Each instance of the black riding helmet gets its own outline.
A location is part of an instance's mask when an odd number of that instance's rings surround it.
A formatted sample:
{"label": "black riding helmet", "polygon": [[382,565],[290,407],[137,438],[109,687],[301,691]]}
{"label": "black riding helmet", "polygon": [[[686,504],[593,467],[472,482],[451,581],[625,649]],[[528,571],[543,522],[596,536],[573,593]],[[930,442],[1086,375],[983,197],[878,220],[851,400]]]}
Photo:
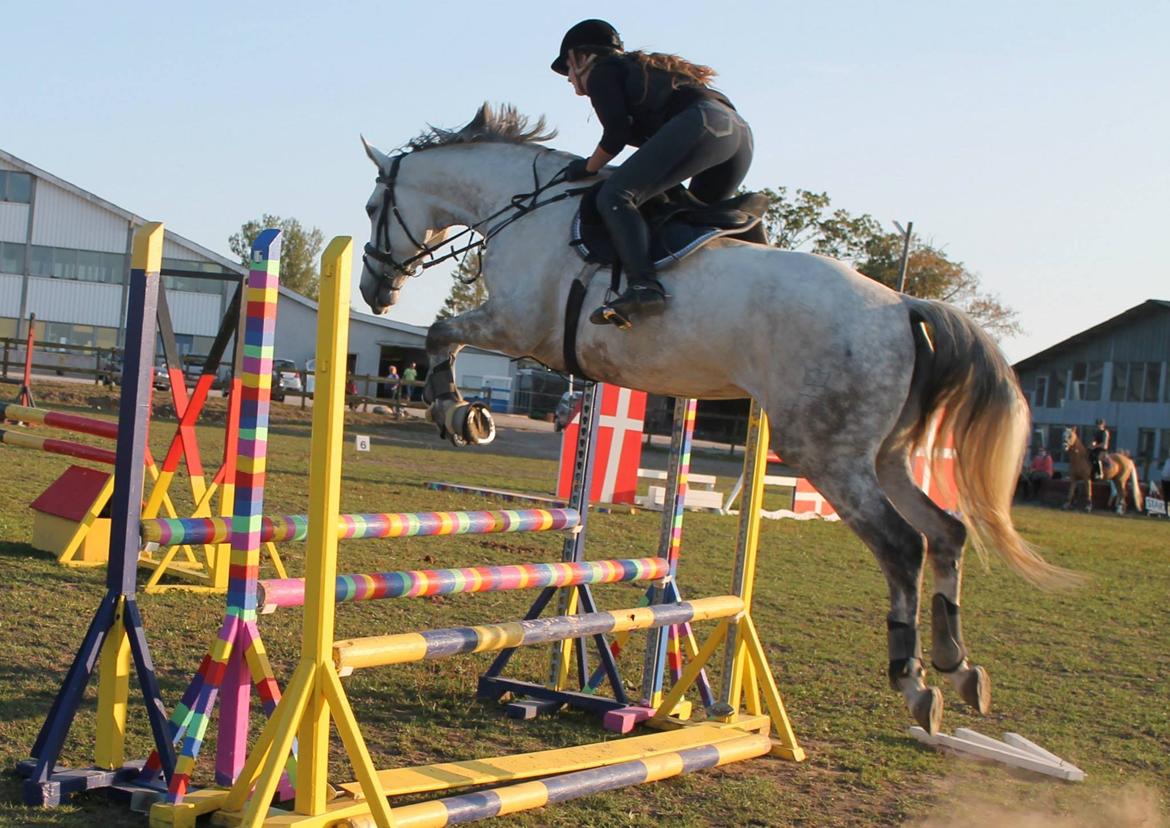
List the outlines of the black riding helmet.
{"label": "black riding helmet", "polygon": [[554,72],[563,75],[568,75],[567,59],[569,50],[573,49],[601,53],[623,52],[624,46],[620,36],[614,27],[607,22],[597,19],[589,19],[580,22],[570,28],[563,37],[558,57],[552,62],[551,67]]}

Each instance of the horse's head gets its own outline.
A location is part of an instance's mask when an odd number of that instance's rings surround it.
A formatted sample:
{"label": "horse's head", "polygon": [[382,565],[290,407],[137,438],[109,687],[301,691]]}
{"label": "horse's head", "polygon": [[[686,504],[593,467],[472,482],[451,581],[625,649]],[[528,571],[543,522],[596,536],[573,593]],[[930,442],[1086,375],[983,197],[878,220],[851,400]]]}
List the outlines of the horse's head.
{"label": "horse's head", "polygon": [[418,270],[424,257],[443,242],[447,229],[436,229],[437,219],[426,195],[401,183],[402,169],[409,154],[388,155],[376,149],[362,138],[367,154],[378,170],[375,188],[366,205],[371,224],[370,240],[365,246],[360,287],[363,298],[375,313],[382,314],[397,301],[399,292],[406,280]]}
{"label": "horse's head", "polygon": [[[460,152],[458,157],[437,152],[419,152],[454,145],[462,146],[492,144],[532,145],[551,139],[556,133],[546,129],[543,117],[531,122],[509,104],[495,109],[485,103],[467,125],[455,130],[432,127],[409,142],[407,151],[391,156],[381,152],[363,140],[366,152],[378,169],[377,184],[366,206],[371,222],[370,242],[366,244],[361,285],[362,295],[373,311],[381,314],[397,301],[398,292],[413,273],[435,261],[422,262],[445,240],[449,228],[458,224],[476,232],[485,232],[480,220],[494,219],[507,209],[524,211],[512,204],[519,186],[539,177],[535,151],[521,156],[511,154],[511,168],[503,168],[497,153],[496,163]],[[564,164],[566,160],[550,155],[554,163]]]}
{"label": "horse's head", "polygon": [[1068,451],[1071,446],[1075,445],[1078,439],[1078,435],[1076,429],[1073,427],[1065,427],[1062,432],[1062,446],[1065,451]]}

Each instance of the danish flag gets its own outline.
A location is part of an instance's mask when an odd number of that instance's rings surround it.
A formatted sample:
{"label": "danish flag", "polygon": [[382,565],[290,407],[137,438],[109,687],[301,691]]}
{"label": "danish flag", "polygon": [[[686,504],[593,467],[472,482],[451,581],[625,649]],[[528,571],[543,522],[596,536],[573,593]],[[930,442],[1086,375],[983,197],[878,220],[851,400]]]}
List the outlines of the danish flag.
{"label": "danish flag", "polygon": [[[594,470],[590,498],[592,503],[634,503],[640,462],[647,393],[609,384],[601,384],[600,389],[600,413],[596,437]],[[571,491],[574,468],[574,461],[580,427],[580,407],[564,430],[558,476],[557,497],[567,499]]]}

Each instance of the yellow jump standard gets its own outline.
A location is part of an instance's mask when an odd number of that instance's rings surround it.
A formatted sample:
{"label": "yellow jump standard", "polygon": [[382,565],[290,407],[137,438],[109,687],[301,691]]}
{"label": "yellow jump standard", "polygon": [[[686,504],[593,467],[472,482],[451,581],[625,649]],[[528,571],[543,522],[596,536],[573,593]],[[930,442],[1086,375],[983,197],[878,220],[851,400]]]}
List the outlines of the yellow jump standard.
{"label": "yellow jump standard", "polygon": [[[352,240],[340,236],[331,242],[322,259],[317,355],[318,383],[314,415],[305,575],[305,605],[301,659],[285,692],[230,791],[193,792],[181,805],[156,804],[151,810],[151,825],[193,825],[196,815],[220,808],[216,824],[248,826],[287,826],[374,825],[380,828],[437,826],[478,820],[771,753],[803,758],[779,701],[763,649],[747,614],[754,571],[736,574],[735,594],[605,613],[597,612],[478,627],[455,628],[334,641],[338,535],[335,529],[339,514],[344,415],[344,370],[347,351]],[[380,771],[375,768],[338,674],[348,670],[554,641],[599,632],[652,628],[702,619],[721,620],[672,689],[653,723],[667,729],[660,733],[537,753]],[[735,641],[734,663],[747,711],[732,710],[704,724],[691,724],[664,715],[696,678],[722,641]],[[330,723],[335,724],[356,777],[356,782],[332,789],[327,782]],[[392,808],[387,797],[511,782],[512,786]],[[297,746],[296,798],[291,811],[269,808],[296,740]],[[753,550],[739,561],[755,561]]]}

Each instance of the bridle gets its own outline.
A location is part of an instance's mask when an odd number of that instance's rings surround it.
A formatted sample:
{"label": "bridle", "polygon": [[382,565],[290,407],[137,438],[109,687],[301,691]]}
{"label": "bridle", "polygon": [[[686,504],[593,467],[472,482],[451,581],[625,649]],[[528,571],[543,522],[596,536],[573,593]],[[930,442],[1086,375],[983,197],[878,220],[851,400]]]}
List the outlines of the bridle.
{"label": "bridle", "polygon": [[[478,277],[482,262],[482,253],[490,239],[512,223],[535,209],[583,193],[588,187],[571,188],[543,201],[537,200],[542,193],[564,181],[565,170],[558,171],[545,185],[540,183],[537,168],[538,155],[534,156],[532,165],[534,188],[532,192],[513,195],[508,204],[491,215],[476,221],[452,237],[444,239],[440,245],[430,246],[418,241],[408,228],[397,206],[395,191],[401,161],[410,153],[400,153],[392,158],[388,172],[380,170],[375,182],[384,186],[381,208],[375,227],[372,241],[364,246],[363,263],[369,272],[377,276],[379,283],[389,282],[391,289],[399,290],[407,278],[447,260],[474,250],[479,258],[479,266],[471,281]],[[390,224],[391,216],[419,252],[403,260],[394,258],[390,236]],[[454,242],[477,231],[481,233],[481,239],[473,239],[463,246],[456,249]],[[368,266],[371,259],[390,268],[392,273],[378,272]],[[451,250],[440,256],[436,256],[443,244],[451,244]],[[502,216],[511,213],[505,219],[485,230],[480,230]],[[547,148],[542,148],[544,152],[552,152]]]}

